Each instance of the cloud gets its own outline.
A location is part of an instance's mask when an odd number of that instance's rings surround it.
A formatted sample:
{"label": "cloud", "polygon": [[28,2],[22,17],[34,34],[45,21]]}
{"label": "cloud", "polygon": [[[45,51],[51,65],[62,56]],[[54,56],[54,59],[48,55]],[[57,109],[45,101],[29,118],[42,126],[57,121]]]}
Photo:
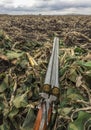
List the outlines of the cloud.
{"label": "cloud", "polygon": [[13,6],[13,0],[0,0],[0,6],[4,7],[8,7]]}
{"label": "cloud", "polygon": [[37,8],[43,9],[47,9],[46,8],[50,10],[58,10],[70,8],[86,8],[91,7],[91,1],[89,0],[85,1],[81,0],[77,1],[78,0],[50,0],[48,3],[48,1],[40,3],[41,4],[37,5]]}
{"label": "cloud", "polygon": [[25,13],[23,14],[30,14],[32,13],[36,14],[40,13],[45,14],[67,14],[72,13],[87,14],[91,14],[91,0],[85,0],[87,1],[81,0],[54,0],[31,0],[33,1],[29,0],[1,0],[0,3],[0,12],[2,13],[21,14]]}

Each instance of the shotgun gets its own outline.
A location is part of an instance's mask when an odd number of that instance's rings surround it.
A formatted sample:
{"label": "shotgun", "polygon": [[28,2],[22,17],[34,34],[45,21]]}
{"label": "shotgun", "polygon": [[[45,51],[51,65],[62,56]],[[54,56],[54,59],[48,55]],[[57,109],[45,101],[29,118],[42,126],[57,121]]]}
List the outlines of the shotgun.
{"label": "shotgun", "polygon": [[[47,72],[45,78],[43,89],[42,93],[40,93],[41,97],[41,100],[39,105],[38,108],[39,109],[38,112],[34,126],[33,130],[52,130],[55,123],[54,124],[55,118],[53,122],[52,120],[52,116],[53,117],[57,118],[53,115],[56,115],[57,111],[57,103],[59,98],[60,92],[58,80],[58,64],[59,48],[59,38],[55,37],[54,39],[52,52],[48,66]],[[53,114],[54,109],[56,112]]]}

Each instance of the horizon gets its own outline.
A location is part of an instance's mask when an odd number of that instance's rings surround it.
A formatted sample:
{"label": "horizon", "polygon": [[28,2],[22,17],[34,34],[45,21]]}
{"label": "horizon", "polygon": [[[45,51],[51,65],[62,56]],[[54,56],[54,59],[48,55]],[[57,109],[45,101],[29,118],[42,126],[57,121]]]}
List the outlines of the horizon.
{"label": "horizon", "polygon": [[79,14],[81,13],[77,14],[76,13],[64,14],[11,14],[5,13],[7,14],[0,14],[0,15],[4,16],[3,15],[16,16],[21,16],[25,15],[26,16],[91,16],[91,14]]}

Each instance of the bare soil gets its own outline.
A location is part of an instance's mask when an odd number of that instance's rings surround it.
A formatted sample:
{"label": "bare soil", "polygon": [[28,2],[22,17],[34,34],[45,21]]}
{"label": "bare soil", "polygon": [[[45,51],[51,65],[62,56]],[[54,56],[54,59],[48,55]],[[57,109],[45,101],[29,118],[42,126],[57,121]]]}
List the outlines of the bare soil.
{"label": "bare soil", "polygon": [[15,42],[24,43],[29,41],[32,40],[42,41],[43,42],[52,40],[55,35],[56,35],[66,43],[64,44],[71,45],[82,43],[81,44],[87,43],[91,43],[91,16],[82,16],[78,15],[74,16],[48,16],[36,15],[38,16],[30,15],[14,16],[10,15],[0,15],[0,29],[4,30],[12,39]]}

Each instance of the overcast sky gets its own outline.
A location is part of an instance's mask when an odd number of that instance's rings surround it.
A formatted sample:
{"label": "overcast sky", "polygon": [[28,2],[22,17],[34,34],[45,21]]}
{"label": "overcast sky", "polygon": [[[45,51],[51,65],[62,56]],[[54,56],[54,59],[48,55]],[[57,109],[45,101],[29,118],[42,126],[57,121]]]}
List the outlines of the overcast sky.
{"label": "overcast sky", "polygon": [[0,13],[3,14],[41,14],[39,13],[44,14],[91,14],[91,0],[0,0]]}

